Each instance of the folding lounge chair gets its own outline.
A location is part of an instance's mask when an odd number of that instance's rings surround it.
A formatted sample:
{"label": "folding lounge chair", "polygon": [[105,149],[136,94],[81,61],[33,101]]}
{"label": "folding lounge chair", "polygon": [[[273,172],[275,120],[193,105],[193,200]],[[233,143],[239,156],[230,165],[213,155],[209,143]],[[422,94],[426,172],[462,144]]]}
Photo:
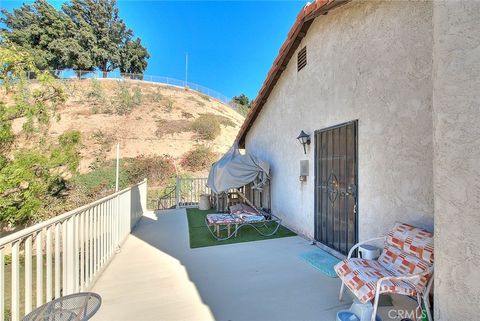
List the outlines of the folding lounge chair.
{"label": "folding lounge chair", "polygon": [[[345,284],[362,304],[373,300],[373,311],[371,320],[375,321],[380,293],[395,293],[415,297],[420,307],[423,298],[428,319],[432,321],[430,310],[429,294],[433,279],[434,247],[432,233],[405,223],[396,223],[394,227],[386,236],[368,240],[357,244],[352,247],[346,259],[338,263],[334,268],[337,274],[342,281],[339,298],[341,302]],[[355,249],[360,245],[384,239],[384,249],[377,261],[351,257]]]}
{"label": "folding lounge chair", "polygon": [[[205,224],[214,238],[220,241],[229,239],[237,235],[239,230],[245,226],[249,226],[255,229],[261,236],[270,236],[275,234],[278,230],[281,224],[281,219],[272,214],[263,212],[258,209],[240,192],[238,192],[239,194],[248,204],[252,210],[234,212],[230,214],[209,214],[205,219]],[[226,236],[222,237],[220,232],[227,230]]]}

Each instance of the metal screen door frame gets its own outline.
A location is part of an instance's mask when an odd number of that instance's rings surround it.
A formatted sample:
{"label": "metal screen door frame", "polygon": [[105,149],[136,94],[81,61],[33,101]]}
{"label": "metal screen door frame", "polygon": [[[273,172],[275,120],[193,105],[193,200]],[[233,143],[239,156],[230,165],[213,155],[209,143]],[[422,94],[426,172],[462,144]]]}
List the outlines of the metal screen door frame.
{"label": "metal screen door frame", "polygon": [[352,246],[358,242],[358,121],[355,120],[315,131],[314,136],[314,168],[315,172],[314,185],[314,196],[315,200],[314,215],[314,234],[315,240],[337,252],[346,255]]}

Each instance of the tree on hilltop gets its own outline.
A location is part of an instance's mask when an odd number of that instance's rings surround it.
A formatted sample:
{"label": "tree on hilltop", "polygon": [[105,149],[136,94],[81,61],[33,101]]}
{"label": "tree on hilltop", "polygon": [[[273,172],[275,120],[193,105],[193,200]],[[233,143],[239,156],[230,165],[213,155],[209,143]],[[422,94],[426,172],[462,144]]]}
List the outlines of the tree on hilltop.
{"label": "tree on hilltop", "polygon": [[252,100],[249,99],[244,93],[241,94],[232,98],[232,102],[236,103],[238,105],[240,113],[244,115],[245,116],[250,112],[251,108]]}
{"label": "tree on hilltop", "polygon": [[108,73],[118,68],[123,72],[143,73],[147,66],[148,53],[146,48],[142,46],[140,39],[134,37],[133,31],[129,29],[119,15],[119,10],[114,0],[72,0],[64,4],[61,10],[57,10],[45,0],[36,0],[32,5],[25,4],[11,13],[3,9],[0,20],[6,27],[3,32],[5,38],[29,52],[35,58],[35,66],[39,69],[63,69],[68,68],[91,71],[96,68],[104,72],[104,77]]}
{"label": "tree on hilltop", "polygon": [[[11,42],[29,53],[33,59],[36,67],[41,70],[50,69],[62,69],[72,67],[72,54],[79,56],[84,54],[81,47],[77,46],[73,39],[75,35],[74,26],[71,20],[62,12],[57,10],[45,0],[37,0],[32,5],[25,4],[11,13],[3,9],[2,10],[3,17],[0,18],[0,22],[4,23],[7,28],[3,29],[4,36]],[[91,62],[87,62],[87,67],[91,68]]]}
{"label": "tree on hilltop", "polygon": [[234,102],[243,106],[250,108],[251,106],[251,100],[246,95],[242,93],[241,95],[235,96],[232,98],[233,102]]}
{"label": "tree on hilltop", "polygon": [[150,56],[145,48],[141,45],[141,41],[138,38],[134,40],[128,40],[122,48],[120,59],[120,71],[123,73],[130,73],[134,74],[143,73],[147,66],[147,60]]}

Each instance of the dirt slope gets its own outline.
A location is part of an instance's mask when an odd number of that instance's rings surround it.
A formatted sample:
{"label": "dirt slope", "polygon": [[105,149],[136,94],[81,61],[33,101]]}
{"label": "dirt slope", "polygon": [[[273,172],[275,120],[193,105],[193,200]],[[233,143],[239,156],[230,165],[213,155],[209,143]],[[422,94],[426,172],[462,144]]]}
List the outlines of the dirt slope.
{"label": "dirt slope", "polygon": [[[81,173],[89,172],[95,163],[115,158],[115,143],[120,142],[121,157],[135,157],[141,155],[151,156],[156,155],[169,155],[178,159],[197,144],[209,145],[216,153],[224,153],[231,146],[243,120],[243,116],[224,104],[200,93],[182,88],[140,81],[94,80],[67,80],[65,84],[68,95],[67,103],[59,109],[60,121],[51,123],[49,131],[50,137],[55,137],[67,131],[74,130],[80,131],[83,146],[81,154],[82,158],[79,169]],[[190,123],[203,114],[205,114],[213,121],[221,120],[221,132],[214,140],[201,139],[191,128]],[[19,131],[23,123],[20,119],[14,125],[14,130]],[[27,140],[20,139],[17,143],[19,147],[28,144]]]}

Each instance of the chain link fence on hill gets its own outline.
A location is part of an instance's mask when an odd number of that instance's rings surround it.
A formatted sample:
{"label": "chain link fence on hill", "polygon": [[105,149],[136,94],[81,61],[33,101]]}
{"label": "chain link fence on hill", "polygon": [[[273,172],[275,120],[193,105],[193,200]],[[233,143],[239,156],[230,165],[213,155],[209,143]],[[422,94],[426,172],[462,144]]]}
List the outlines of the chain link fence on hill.
{"label": "chain link fence on hill", "polygon": [[[97,71],[88,71],[67,69],[65,70],[44,70],[50,73],[59,79],[105,79],[128,80],[135,80],[163,84],[183,88],[199,92],[219,101],[229,106],[240,114],[244,115],[244,109],[238,104],[232,101],[232,99],[219,92],[204,86],[183,80],[180,80],[168,77],[129,73],[122,73],[118,71],[109,72]],[[37,76],[35,72],[28,72],[27,75],[28,79],[36,79]]]}

